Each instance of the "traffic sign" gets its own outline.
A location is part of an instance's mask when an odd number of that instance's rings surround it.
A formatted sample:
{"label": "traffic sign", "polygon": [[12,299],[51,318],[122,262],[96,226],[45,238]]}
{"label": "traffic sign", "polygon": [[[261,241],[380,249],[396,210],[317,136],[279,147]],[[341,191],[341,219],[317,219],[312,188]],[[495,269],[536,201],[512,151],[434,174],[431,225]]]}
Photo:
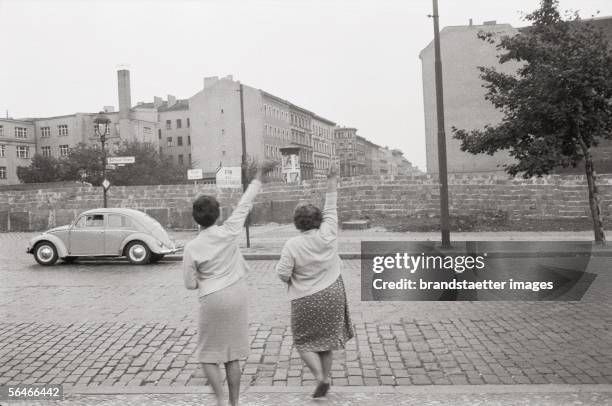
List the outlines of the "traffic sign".
{"label": "traffic sign", "polygon": [[201,168],[197,169],[189,169],[187,172],[187,176],[188,180],[198,180],[203,179],[203,172]]}
{"label": "traffic sign", "polygon": [[108,157],[107,159],[107,163],[110,164],[131,164],[135,163],[135,157],[133,156],[122,156],[120,157]]}
{"label": "traffic sign", "polygon": [[104,181],[102,183],[103,188],[106,190],[108,190],[108,188],[109,188],[111,184],[110,183],[107,179],[104,179]]}

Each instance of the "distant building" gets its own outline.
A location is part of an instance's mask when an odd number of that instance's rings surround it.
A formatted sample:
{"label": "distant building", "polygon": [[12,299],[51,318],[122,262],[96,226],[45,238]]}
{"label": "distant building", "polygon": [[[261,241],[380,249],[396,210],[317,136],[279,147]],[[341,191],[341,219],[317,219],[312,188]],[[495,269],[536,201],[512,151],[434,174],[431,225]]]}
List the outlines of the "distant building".
{"label": "distant building", "polygon": [[30,166],[32,156],[36,153],[35,132],[35,128],[33,123],[29,121],[16,120],[10,119],[0,119],[0,185],[5,184],[15,184],[20,182],[17,176],[17,168],[21,166]]}
{"label": "distant building", "polygon": [[[321,166],[329,165],[333,149],[331,133],[334,123],[288,101],[259,89],[243,85],[243,101],[247,156],[256,159],[271,159],[279,162],[273,173],[275,177],[281,177],[281,156],[283,148],[290,147],[298,154],[302,180],[324,176]],[[240,98],[239,92],[240,83],[228,76],[223,78],[213,77],[205,78],[203,90],[197,93],[189,99],[189,109],[191,118],[192,154],[198,168],[209,171],[221,166],[240,166],[242,155]],[[315,174],[315,162],[318,167]]]}
{"label": "distant building", "polygon": [[173,163],[183,166],[187,169],[192,167],[191,140],[191,130],[189,110],[189,103],[187,99],[178,99],[174,96],[168,95],[166,100],[156,96],[152,103],[138,103],[133,109],[134,112],[151,112],[157,117],[156,122],[156,140],[154,144],[158,145],[160,155],[170,158]]}
{"label": "distant building", "polygon": [[[119,110],[115,111],[114,106],[105,106],[104,111],[111,121],[106,146],[111,153],[124,142],[137,141],[152,143],[162,156],[170,157],[174,163],[189,168],[201,168],[206,173],[214,173],[222,166],[241,166],[242,156],[240,83],[231,76],[204,78],[204,88],[188,99],[179,99],[169,94],[166,99],[155,96],[152,102],[139,102],[132,107],[129,70],[121,69],[117,71]],[[359,135],[356,128],[337,127],[334,122],[289,101],[259,89],[243,85],[243,96],[246,149],[249,158],[275,160],[278,164],[270,176],[278,180],[298,181],[325,177],[332,163],[340,163],[341,176],[394,173],[393,158],[380,158],[385,154],[379,146]],[[16,167],[29,165],[31,157],[36,153],[60,158],[69,154],[70,149],[81,143],[99,145],[93,122],[97,113],[90,112],[51,117],[0,121],[0,184],[17,183]],[[14,130],[22,127],[26,130]]]}
{"label": "distant building", "polygon": [[[485,91],[477,66],[496,66],[501,72],[514,73],[519,65],[511,63],[499,65],[495,46],[476,37],[479,31],[492,32],[504,35],[514,35],[519,31],[508,24],[498,24],[494,21],[479,25],[457,26],[444,27],[440,33],[441,52],[443,63],[443,77],[447,156],[447,165],[449,173],[492,171],[503,171],[502,164],[511,162],[511,158],[503,151],[492,156],[484,154],[474,155],[460,150],[460,142],[452,137],[452,126],[462,129],[482,129],[485,125],[498,123],[503,116],[490,102],[484,99]],[[434,55],[434,47],[432,42],[420,52],[419,56],[422,62],[423,93],[424,101],[427,173],[438,173],[437,124]]]}
{"label": "distant building", "polygon": [[[520,64],[510,62],[499,64],[497,56],[499,52],[494,45],[477,38],[478,31],[490,32],[499,35],[516,35],[523,28],[515,28],[508,24],[498,24],[494,21],[489,21],[479,25],[454,26],[444,27],[440,33],[441,51],[443,67],[443,77],[448,173],[473,172],[503,172],[503,165],[515,161],[505,152],[499,152],[493,155],[481,154],[474,155],[460,150],[460,142],[452,137],[451,127],[463,129],[483,129],[485,125],[497,125],[504,115],[484,98],[486,92],[477,66],[494,67],[499,71],[510,74],[515,73]],[[427,168],[428,173],[438,173],[437,126],[434,57],[433,40],[421,52],[419,56],[422,62]],[[595,166],[612,168],[609,162],[612,158],[612,142],[605,140],[593,152]],[[601,29],[612,47],[612,16],[590,20],[596,27]],[[566,172],[583,172],[582,167],[561,171]]]}

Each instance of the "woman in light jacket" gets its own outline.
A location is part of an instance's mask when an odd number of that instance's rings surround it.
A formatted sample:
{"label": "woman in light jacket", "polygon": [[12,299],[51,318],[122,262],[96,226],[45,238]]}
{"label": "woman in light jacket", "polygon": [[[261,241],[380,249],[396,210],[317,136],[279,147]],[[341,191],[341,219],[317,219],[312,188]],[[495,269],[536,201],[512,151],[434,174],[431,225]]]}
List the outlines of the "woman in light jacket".
{"label": "woman in light jacket", "polygon": [[312,372],[318,383],[312,397],[325,396],[329,389],[334,350],[343,349],[347,341],[353,337],[353,333],[341,271],[342,264],[338,252],[337,235],[338,231],[337,204],[337,172],[332,168],[328,176],[328,184],[323,213],[313,204],[299,204],[294,213],[294,224],[301,234],[288,240],[284,246],[276,269],[279,277],[288,285],[288,296],[291,301],[291,326],[294,343],[302,359]]}
{"label": "woman in light jacket", "polygon": [[203,228],[196,238],[185,246],[183,260],[183,273],[185,286],[189,289],[199,289],[199,315],[197,355],[216,397],[218,405],[225,405],[222,382],[223,378],[219,364],[224,364],[225,368],[231,405],[238,405],[241,373],[239,359],[247,357],[250,349],[248,330],[248,289],[245,278],[249,268],[239,249],[239,238],[246,218],[252,207],[252,203],[261,186],[262,168],[257,171],[256,179],[251,182],[231,216],[220,226],[215,225],[220,213],[219,204],[214,196],[200,196],[193,202],[193,218]]}

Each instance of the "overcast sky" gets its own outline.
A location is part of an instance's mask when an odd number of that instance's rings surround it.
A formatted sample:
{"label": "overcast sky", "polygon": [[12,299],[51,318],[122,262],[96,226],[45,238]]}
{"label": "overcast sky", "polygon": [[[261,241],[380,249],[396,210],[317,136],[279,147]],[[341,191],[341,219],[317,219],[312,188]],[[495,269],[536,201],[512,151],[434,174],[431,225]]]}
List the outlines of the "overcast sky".
{"label": "overcast sky", "polygon": [[[202,89],[204,76],[232,75],[244,83],[284,98],[342,125],[358,127],[359,134],[379,144],[402,149],[410,161],[425,169],[425,152],[420,52],[433,37],[430,0],[376,0],[180,1],[100,1],[86,0],[58,1],[0,0],[0,111],[15,118],[69,114],[76,112],[97,112],[104,104],[117,106],[116,69],[118,64],[128,64],[131,71],[133,104],[169,94],[186,99]],[[473,0],[439,0],[441,25],[466,25],[471,17],[477,25],[488,19],[521,27],[521,11],[531,11],[539,5],[538,0],[489,1]],[[600,10],[603,16],[612,15],[612,0],[562,0],[562,9],[578,9],[585,18]]]}

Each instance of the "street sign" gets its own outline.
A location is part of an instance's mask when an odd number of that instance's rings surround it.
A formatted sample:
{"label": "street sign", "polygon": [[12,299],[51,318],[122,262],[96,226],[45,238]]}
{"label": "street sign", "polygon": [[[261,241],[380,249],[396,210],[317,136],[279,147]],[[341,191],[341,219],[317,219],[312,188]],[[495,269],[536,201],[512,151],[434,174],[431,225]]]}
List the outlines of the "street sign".
{"label": "street sign", "polygon": [[107,164],[106,169],[108,170],[112,170],[116,169],[116,165],[114,164]]}
{"label": "street sign", "polygon": [[189,169],[187,172],[187,176],[188,180],[198,180],[203,179],[203,172],[201,168],[197,169]]}
{"label": "street sign", "polygon": [[103,183],[102,181],[102,185],[104,189],[104,190],[108,190],[108,188],[109,188],[111,184],[110,183],[107,179],[104,179]]}
{"label": "street sign", "polygon": [[133,156],[122,156],[120,157],[108,157],[107,159],[107,163],[110,164],[131,164],[135,163],[135,157]]}
{"label": "street sign", "polygon": [[217,172],[216,177],[216,181],[217,187],[237,187],[241,186],[241,179],[242,181],[241,172],[241,167],[221,167]]}

